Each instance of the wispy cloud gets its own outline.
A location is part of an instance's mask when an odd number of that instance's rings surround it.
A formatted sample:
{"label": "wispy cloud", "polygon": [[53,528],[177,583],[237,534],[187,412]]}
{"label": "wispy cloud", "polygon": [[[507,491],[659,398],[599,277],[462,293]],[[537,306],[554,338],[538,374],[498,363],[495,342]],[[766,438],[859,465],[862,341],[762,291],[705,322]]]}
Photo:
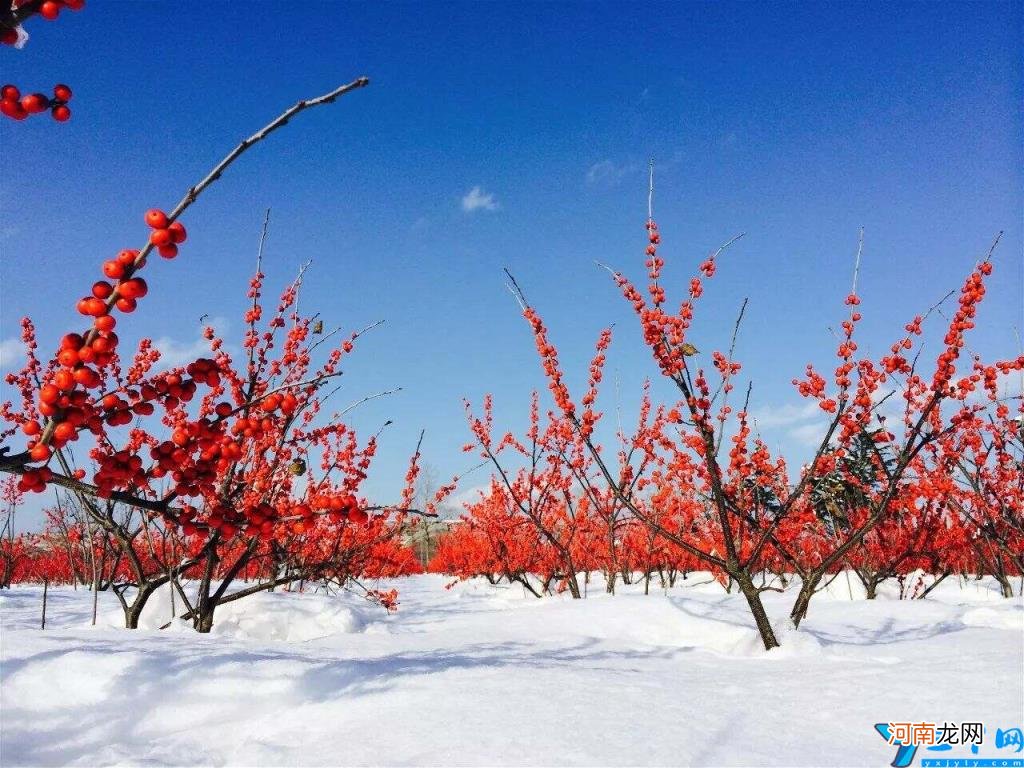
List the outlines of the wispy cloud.
{"label": "wispy cloud", "polygon": [[791,426],[805,421],[819,417],[823,414],[816,401],[808,401],[798,405],[789,404],[782,406],[756,408],[751,414],[760,428],[770,428]]}
{"label": "wispy cloud", "polygon": [[24,346],[22,341],[14,337],[0,340],[0,370],[6,370],[16,368],[24,359]]}
{"label": "wispy cloud", "polygon": [[788,431],[787,436],[796,443],[803,446],[814,447],[819,446],[828,428],[823,421],[814,421],[796,427]]}
{"label": "wispy cloud", "polygon": [[794,444],[806,447],[818,447],[827,427],[827,415],[820,407],[817,401],[810,400],[797,404],[788,404],[780,406],[765,406],[752,411],[751,416],[759,431],[765,430]]}
{"label": "wispy cloud", "polygon": [[464,212],[471,213],[480,210],[494,211],[498,209],[499,205],[493,193],[488,193],[484,191],[482,187],[478,185],[473,187],[461,200],[461,205]]}
{"label": "wispy cloud", "polygon": [[587,170],[586,179],[588,184],[613,186],[619,183],[625,177],[638,171],[640,167],[634,163],[619,165],[609,159],[605,159],[594,164]]}
{"label": "wispy cloud", "polygon": [[[195,339],[189,342],[184,342],[168,336],[159,337],[153,341],[153,346],[162,354],[157,367],[161,369],[170,368],[191,362],[197,358],[211,355],[210,343],[200,331]],[[226,318],[220,317],[209,318],[203,325],[204,328],[211,325],[219,336],[223,338],[230,326],[230,322]]]}
{"label": "wispy cloud", "polygon": [[452,495],[446,502],[444,506],[454,513],[461,514],[465,511],[465,505],[475,503],[479,501],[482,494],[486,494],[490,489],[490,483],[473,486],[461,489]]}

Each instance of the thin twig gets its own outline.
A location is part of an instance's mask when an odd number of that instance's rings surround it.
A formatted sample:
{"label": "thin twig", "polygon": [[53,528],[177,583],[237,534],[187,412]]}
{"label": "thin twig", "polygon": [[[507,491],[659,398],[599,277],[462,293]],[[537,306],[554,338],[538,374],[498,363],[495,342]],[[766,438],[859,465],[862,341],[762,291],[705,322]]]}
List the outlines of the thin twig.
{"label": "thin twig", "polygon": [[648,221],[653,220],[653,205],[654,183],[654,160],[652,157],[649,161],[649,179],[648,202]]}
{"label": "thin twig", "polygon": [[859,230],[858,248],[856,254],[851,293],[856,295],[858,282],[859,272],[864,241],[864,227],[862,226]]}
{"label": "thin twig", "polygon": [[507,286],[516,298],[520,305],[522,310],[524,311],[529,307],[529,303],[524,293],[514,277],[507,267],[503,267],[503,271],[510,281],[511,285]]}

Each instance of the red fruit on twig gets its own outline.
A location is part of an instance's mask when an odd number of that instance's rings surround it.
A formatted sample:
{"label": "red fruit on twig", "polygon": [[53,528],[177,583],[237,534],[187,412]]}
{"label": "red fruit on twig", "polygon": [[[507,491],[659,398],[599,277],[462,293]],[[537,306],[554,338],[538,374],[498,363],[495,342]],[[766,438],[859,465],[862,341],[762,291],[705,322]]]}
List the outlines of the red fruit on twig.
{"label": "red fruit on twig", "polygon": [[145,215],[145,221],[147,225],[154,229],[163,229],[167,228],[169,223],[167,215],[162,210],[156,209],[149,209]]}

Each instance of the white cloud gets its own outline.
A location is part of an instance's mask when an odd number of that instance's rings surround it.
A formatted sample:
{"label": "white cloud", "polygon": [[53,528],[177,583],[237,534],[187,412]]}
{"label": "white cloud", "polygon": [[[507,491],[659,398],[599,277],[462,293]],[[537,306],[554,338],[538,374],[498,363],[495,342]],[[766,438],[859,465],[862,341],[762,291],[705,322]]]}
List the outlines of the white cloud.
{"label": "white cloud", "polygon": [[819,446],[827,430],[827,425],[823,422],[815,421],[794,428],[787,433],[789,438],[801,445],[815,448]]}
{"label": "white cloud", "polygon": [[751,415],[756,421],[759,428],[767,428],[791,426],[821,416],[823,412],[816,401],[807,401],[799,405],[788,404],[780,407],[773,407],[767,406],[754,409]]}
{"label": "white cloud", "polygon": [[24,353],[25,351],[23,343],[17,338],[13,337],[0,341],[0,370],[6,370],[18,367],[18,364],[24,361]]}
{"label": "white cloud", "polygon": [[586,179],[588,184],[604,184],[610,186],[617,184],[626,176],[639,171],[639,166],[633,163],[625,165],[618,165],[611,160],[605,159],[592,165],[587,172]]}
{"label": "white cloud", "polygon": [[494,211],[498,209],[499,205],[493,193],[486,193],[479,185],[474,187],[461,199],[461,204],[463,211],[470,213],[480,210]]}
{"label": "white cloud", "polygon": [[[153,341],[153,346],[162,354],[157,369],[164,369],[186,364],[200,357],[207,357],[211,355],[210,343],[200,331],[197,337],[192,342],[183,342],[167,336],[163,336]],[[202,327],[213,326],[218,336],[223,338],[229,327],[229,321],[222,317],[216,317],[205,320]]]}
{"label": "white cloud", "polygon": [[[1005,399],[1012,398],[1018,398],[1024,395],[1024,375],[1020,372],[1012,372],[1008,373],[998,373],[996,378],[998,396]],[[980,396],[987,399],[987,394],[983,389],[979,388]]]}
{"label": "white cloud", "polygon": [[461,514],[465,511],[465,505],[475,503],[481,500],[481,495],[489,492],[491,487],[489,482],[487,483],[473,486],[458,490],[446,500],[444,507]]}

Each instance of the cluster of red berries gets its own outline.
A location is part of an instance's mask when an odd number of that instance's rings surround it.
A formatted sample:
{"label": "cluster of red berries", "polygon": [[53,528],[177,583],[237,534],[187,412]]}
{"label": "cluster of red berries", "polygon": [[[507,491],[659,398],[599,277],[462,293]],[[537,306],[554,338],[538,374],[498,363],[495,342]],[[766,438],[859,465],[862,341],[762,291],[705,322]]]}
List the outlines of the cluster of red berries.
{"label": "cluster of red berries", "polygon": [[[104,275],[117,284],[102,279],[93,285],[91,295],[82,298],[77,305],[79,313],[94,318],[93,328],[85,334],[69,333],[63,337],[56,357],[59,367],[39,390],[38,407],[41,415],[52,420],[47,433],[35,419],[21,425],[25,434],[36,439],[29,441],[28,448],[32,461],[47,462],[53,451],[76,439],[79,428],[87,428],[97,435],[102,432],[104,422],[112,426],[120,426],[131,422],[135,415],[150,415],[154,407],[149,401],[162,399],[167,410],[173,410],[181,400],[189,400],[195,393],[195,380],[185,380],[177,374],[168,374],[134,395],[132,405],[114,395],[108,395],[98,404],[90,404],[86,390],[99,388],[104,380],[98,371],[112,363],[119,339],[115,333],[116,319],[109,314],[112,306],[126,313],[134,311],[137,301],[148,293],[148,286],[143,278],[131,276],[134,271],[145,266],[137,250],[124,250],[116,258],[103,263]],[[184,227],[178,223],[170,224],[163,212],[152,210],[146,213],[146,221],[154,227],[154,232],[164,232],[179,243],[187,237]],[[212,387],[220,381],[213,360],[199,360],[190,365],[189,374]],[[123,468],[113,464],[97,473],[112,487],[125,480]],[[166,258],[173,258],[178,249],[172,244],[175,251]]]}
{"label": "cluster of red berries", "polygon": [[[326,515],[330,521],[337,523],[347,520],[360,526],[369,521],[369,514],[364,510],[360,508],[358,500],[352,494],[332,494],[318,496],[311,499],[309,503],[300,503],[291,507],[288,515],[291,519],[289,526],[290,531],[295,534],[300,534],[310,529],[314,524],[315,518],[319,515]],[[266,535],[261,526],[261,534]]]}
{"label": "cluster of red berries", "polygon": [[145,214],[145,221],[153,230],[150,235],[149,241],[158,251],[163,258],[172,259],[178,254],[178,244],[183,243],[187,238],[187,233],[184,227],[178,222],[170,222],[168,217],[163,211],[152,209]]}
{"label": "cluster of red berries", "polygon": [[0,112],[12,119],[22,120],[33,114],[37,114],[50,110],[52,117],[59,122],[67,121],[72,114],[66,103],[71,99],[72,91],[67,85],[61,84],[54,86],[52,99],[41,93],[33,93],[22,96],[20,91],[15,85],[7,84],[0,89]]}
{"label": "cluster of red berries", "polygon": [[17,486],[20,491],[24,493],[31,492],[41,493],[45,491],[47,484],[52,477],[53,473],[48,467],[42,467],[38,469],[27,470],[20,478]]}
{"label": "cluster of red berries", "polygon": [[[85,4],[85,0],[44,0],[35,11],[46,20],[51,21],[56,20],[64,7],[75,12],[81,10]],[[16,45],[18,41],[18,33],[16,28],[4,28],[0,34],[0,43],[11,45]],[[15,11],[28,4],[32,0],[13,0],[10,7]]]}
{"label": "cluster of red berries", "polygon": [[292,415],[298,407],[298,400],[292,393],[288,392],[283,394],[275,393],[268,396],[260,402],[259,406],[264,412],[269,413],[279,410],[286,416]]}
{"label": "cluster of red berries", "polygon": [[647,259],[645,263],[648,269],[649,289],[652,299],[656,305],[663,304],[666,298],[664,289],[657,282],[665,263],[663,259],[657,256],[657,247],[660,243],[660,236],[656,223],[653,219],[649,219],[646,225],[648,236],[649,244],[646,248]]}
{"label": "cluster of red berries", "polygon": [[145,483],[145,472],[141,458],[127,450],[121,450],[114,453],[100,457],[99,466],[93,480],[98,488],[97,496],[108,497],[115,487],[142,487]]}
{"label": "cluster of red berries", "polygon": [[826,381],[821,375],[817,373],[812,365],[808,364],[806,368],[806,374],[807,378],[805,380],[793,379],[792,384],[798,388],[799,394],[803,397],[807,397],[820,399],[824,395],[826,387]]}
{"label": "cluster of red berries", "polygon": [[[107,280],[97,281],[92,288],[92,295],[84,297],[76,304],[80,314],[96,317],[95,328],[100,334],[113,328],[114,320],[108,316],[112,306],[125,313],[131,313],[136,309],[137,301],[148,293],[148,285],[143,278],[131,276],[145,265],[145,260],[139,260],[140,250],[124,249],[115,258],[103,262],[102,270]],[[169,223],[167,216],[161,211],[153,209],[146,213],[145,220],[154,230],[149,238],[164,258],[173,259],[178,253],[177,244],[186,241],[187,231],[179,222]],[[116,279],[116,284],[107,281]]]}
{"label": "cluster of red berries", "polygon": [[[168,412],[177,407],[180,401],[190,401],[196,392],[196,381],[170,373],[125,394],[131,402],[111,392],[92,404],[85,390],[98,387],[102,382],[100,375],[86,363],[93,362],[101,366],[110,361],[116,339],[109,333],[97,337],[88,346],[80,334],[67,334],[62,341],[58,361],[62,365],[40,389],[38,406],[41,415],[51,417],[55,422],[47,444],[38,439],[29,441],[28,447],[33,461],[48,461],[53,450],[62,448],[67,442],[77,440],[79,429],[89,429],[93,434],[101,435],[105,424],[113,427],[127,425],[137,416],[150,416],[155,410],[152,400],[162,401]],[[97,485],[109,491],[119,487],[138,486],[145,479],[129,456],[116,455],[100,458],[101,467],[95,478]],[[22,426],[22,430],[28,437],[37,438],[44,432],[38,420],[28,420]],[[101,339],[105,342],[104,349],[99,350]],[[154,476],[163,476],[154,470]],[[214,361],[201,361],[210,364]]]}
{"label": "cluster of red berries", "polygon": [[182,509],[177,520],[169,516],[164,517],[165,524],[170,526],[177,525],[181,525],[182,533],[186,536],[192,536],[197,534],[200,528],[207,529],[205,524],[197,522],[196,519],[200,511],[189,505],[183,505]]}
{"label": "cluster of red berries", "polygon": [[258,418],[258,417],[241,417],[231,426],[231,433],[238,436],[248,439],[256,438],[265,432],[272,430],[274,426],[272,419],[269,417]]}
{"label": "cluster of red berries", "polygon": [[[167,516],[163,518],[168,525],[180,525],[183,535],[193,536],[203,532],[219,531],[225,538],[229,538],[239,531],[246,531],[265,540],[271,539],[280,533],[302,534],[312,529],[318,516],[325,515],[333,522],[338,523],[346,520],[361,526],[369,521],[369,514],[361,508],[356,497],[350,494],[319,495],[306,503],[300,503],[285,507],[281,510],[266,502],[238,510],[219,504],[213,507],[204,521],[196,520],[200,512],[189,504],[183,505],[177,519]],[[171,453],[161,454],[163,446],[153,449],[154,459],[158,455],[172,456],[183,449],[172,447]]]}
{"label": "cluster of red berries", "polygon": [[369,518],[368,512],[360,508],[358,501],[355,496],[348,494],[346,495],[332,495],[316,499],[314,505],[319,509],[325,511],[329,519],[333,522],[340,522],[346,519],[356,524],[365,524]]}
{"label": "cluster of red berries", "polygon": [[219,531],[225,539],[230,539],[241,529],[248,527],[247,521],[241,511],[237,511],[223,504],[217,504],[211,508],[206,520],[206,524],[210,530]]}
{"label": "cluster of red berries", "polygon": [[964,332],[973,328],[977,305],[981,302],[985,294],[984,277],[990,275],[992,270],[991,262],[985,261],[969,276],[961,290],[958,308],[952,319],[943,342],[946,347],[938,357],[936,372],[933,379],[933,389],[938,391],[944,388],[949,382],[956,370],[955,364],[964,345]]}
{"label": "cluster of red berries", "polygon": [[57,19],[61,10],[66,7],[70,10],[75,11],[81,10],[85,4],[85,0],[45,0],[40,6],[38,12],[40,16],[47,20],[52,21]]}

